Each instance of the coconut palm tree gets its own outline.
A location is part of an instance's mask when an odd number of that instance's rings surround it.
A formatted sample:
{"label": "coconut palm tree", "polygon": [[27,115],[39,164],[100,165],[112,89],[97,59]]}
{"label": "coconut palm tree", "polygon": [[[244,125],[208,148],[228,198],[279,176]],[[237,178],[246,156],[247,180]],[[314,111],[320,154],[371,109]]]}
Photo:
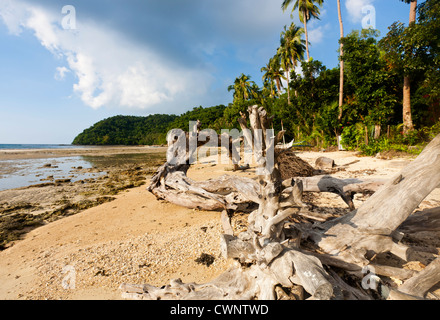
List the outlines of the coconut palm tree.
{"label": "coconut palm tree", "polygon": [[283,88],[282,79],[287,80],[286,76],[285,78],[285,73],[281,66],[281,59],[277,52],[274,56],[270,61],[271,66],[272,70],[272,76],[275,81],[277,87],[278,93],[278,95],[280,95]]}
{"label": "coconut palm tree", "polygon": [[278,53],[280,57],[281,66],[285,70],[286,74],[287,82],[288,104],[290,104],[290,92],[289,88],[290,76],[290,71],[295,69],[298,61],[303,60],[304,53],[305,49],[304,41],[302,38],[303,32],[304,34],[304,29],[296,26],[293,22],[287,30],[286,26],[285,26],[280,39],[280,46],[278,49]]}
{"label": "coconut palm tree", "polygon": [[238,77],[236,78],[233,85],[228,86],[228,91],[234,91],[233,98],[234,96],[234,100],[246,100],[252,97],[252,93],[254,88],[253,86],[255,83],[249,79],[252,78],[248,75],[244,75],[243,73]]}
{"label": "coconut palm tree", "polygon": [[[403,130],[405,134],[414,129],[412,118],[412,114],[411,110],[410,83],[411,80],[409,75],[404,75],[403,96],[403,122],[404,126]],[[416,23],[416,18],[417,0],[399,0],[410,5],[409,26]]]}
{"label": "coconut palm tree", "polygon": [[[319,19],[319,15],[320,13],[319,9],[315,4],[315,3],[322,7],[324,0],[295,0],[293,7],[292,12],[298,9],[300,21],[304,24],[305,40],[306,45],[307,61],[311,60],[310,59],[307,26],[307,22],[313,17]],[[294,0],[284,0],[281,7],[284,12],[292,2]]]}
{"label": "coconut palm tree", "polygon": [[[342,119],[342,107],[343,103],[344,83],[344,71],[343,50],[343,44],[341,41],[340,46],[340,79],[339,100],[339,107],[338,122],[340,123]],[[340,27],[340,39],[344,38],[344,33],[342,17],[340,0],[337,0],[338,14],[339,21]]]}
{"label": "coconut palm tree", "polygon": [[265,79],[267,80],[263,80],[262,96],[264,97],[268,97],[273,98],[277,95],[277,91],[276,86],[273,80]]}
{"label": "coconut palm tree", "polygon": [[[344,88],[344,71],[343,48],[343,44],[341,40],[340,43],[340,85],[339,89],[338,118],[338,124],[341,124],[343,114],[343,110]],[[340,41],[344,36],[343,22],[342,20],[341,7],[340,0],[337,0],[338,16],[340,27]],[[341,137],[340,139],[341,131],[338,126],[336,130],[338,149],[340,150],[342,149],[342,145],[340,143]]]}
{"label": "coconut palm tree", "polygon": [[270,61],[266,64],[266,66],[261,68],[261,72],[265,72],[264,73],[262,77],[264,88],[267,88],[269,91],[269,95],[272,99],[275,96],[276,92],[275,85],[274,87],[274,82],[273,73],[271,68]]}
{"label": "coconut palm tree", "polygon": [[265,104],[264,103],[264,97],[262,91],[256,83],[252,81],[251,83],[250,92],[250,99],[253,99],[258,100],[261,105]]}
{"label": "coconut palm tree", "polygon": [[286,79],[284,72],[281,68],[280,57],[277,53],[275,56],[270,59],[266,66],[261,68],[261,72],[265,72],[262,77],[263,83],[268,83],[271,89],[271,95],[272,97],[276,94],[273,91],[272,93],[273,83],[275,83],[278,95],[282,94],[281,93],[281,89],[283,88],[282,84],[281,79]]}

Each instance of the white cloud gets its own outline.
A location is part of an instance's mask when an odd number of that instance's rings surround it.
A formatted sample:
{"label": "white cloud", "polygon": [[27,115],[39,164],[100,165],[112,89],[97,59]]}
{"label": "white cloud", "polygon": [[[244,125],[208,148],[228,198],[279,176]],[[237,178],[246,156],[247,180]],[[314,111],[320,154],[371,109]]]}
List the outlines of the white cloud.
{"label": "white cloud", "polygon": [[312,28],[308,30],[308,39],[311,44],[312,45],[322,43],[325,38],[325,34],[330,30],[331,30],[332,26],[330,23],[328,23],[324,25],[320,25],[312,29]]}
{"label": "white cloud", "polygon": [[30,16],[23,22],[23,26],[29,29],[34,31],[35,35],[40,41],[43,46],[47,49],[53,53],[55,53],[59,50],[58,46],[60,33],[59,34],[57,29],[54,25],[55,17],[50,15],[50,13],[38,7],[35,7],[29,10]]}
{"label": "white cloud", "polygon": [[295,73],[301,76],[302,77],[304,76],[303,71],[301,65],[302,64],[298,64],[295,68]]}
{"label": "white cloud", "polygon": [[323,40],[324,36],[324,30],[323,26],[320,26],[316,28],[308,31],[308,39],[311,44],[315,44],[319,43]]}
{"label": "white cloud", "polygon": [[25,6],[20,3],[16,2],[12,0],[2,0],[0,3],[0,17],[4,22],[7,27],[9,32],[14,35],[18,35],[22,32],[21,19],[27,14]]}
{"label": "white cloud", "polygon": [[368,5],[372,5],[375,0],[346,0],[345,2],[345,6],[348,12],[350,20],[354,23],[361,22],[364,16],[362,12],[362,8],[368,6]]}
{"label": "white cloud", "polygon": [[18,0],[2,0],[0,7],[0,17],[6,25],[10,33],[20,35],[23,30],[30,30],[45,48],[68,65],[56,68],[55,79],[62,80],[67,72],[73,72],[76,81],[73,85],[73,89],[85,104],[93,108],[99,108],[103,106],[112,106],[145,109],[163,102],[172,101],[178,101],[183,97],[193,94],[205,93],[212,79],[208,73],[200,69],[192,69],[179,65],[167,60],[149,47],[128,41],[126,37],[114,30],[83,20],[77,22],[77,30],[64,30],[61,25],[62,16],[61,12],[53,12],[38,6]]}
{"label": "white cloud", "polygon": [[68,68],[64,67],[57,67],[56,70],[55,77],[54,75],[55,80],[61,81],[62,80],[65,78],[66,73],[68,73],[71,71]]}

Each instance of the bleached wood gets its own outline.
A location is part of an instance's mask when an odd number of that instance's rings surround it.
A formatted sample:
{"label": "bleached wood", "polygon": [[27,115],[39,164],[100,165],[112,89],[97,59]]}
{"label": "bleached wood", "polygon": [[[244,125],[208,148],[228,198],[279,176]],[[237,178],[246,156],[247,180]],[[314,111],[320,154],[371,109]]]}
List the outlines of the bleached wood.
{"label": "bleached wood", "polygon": [[325,252],[343,256],[349,261],[363,264],[367,263],[365,256],[366,250],[372,250],[377,253],[389,251],[406,260],[407,247],[393,241],[391,235],[412,213],[416,208],[440,183],[440,135],[437,135],[419,156],[398,174],[384,185],[375,193],[358,209],[343,217],[327,222],[319,227],[326,231],[319,231],[314,234],[314,240]]}
{"label": "bleached wood", "polygon": [[328,170],[332,169],[335,165],[335,163],[333,159],[326,157],[320,157],[315,160],[315,168],[322,170]]}
{"label": "bleached wood", "polygon": [[440,258],[436,258],[435,260],[430,263],[427,267],[411,278],[404,282],[404,284],[399,287],[399,291],[408,294],[421,297],[423,298],[429,289],[435,285],[440,282]]}
{"label": "bleached wood", "polygon": [[224,234],[232,236],[234,235],[233,229],[231,225],[230,219],[227,211],[225,210],[223,210],[221,214],[221,220],[224,233]]}
{"label": "bleached wood", "polygon": [[[382,284],[382,292],[388,292],[388,298],[422,299],[427,291],[439,281],[439,263],[437,259],[420,272],[373,264],[367,258],[388,250],[405,261],[409,248],[400,242],[404,232],[414,232],[414,222],[421,222],[426,231],[430,218],[438,216],[437,211],[409,217],[423,199],[440,183],[440,135],[436,137],[414,161],[391,180],[386,182],[377,180],[339,179],[329,176],[294,178],[282,181],[276,156],[282,153],[275,153],[273,170],[267,170],[267,157],[277,141],[284,133],[262,135],[261,130],[268,128],[271,120],[263,108],[254,105],[249,109],[250,131],[244,115],[238,120],[243,132],[243,137],[250,146],[264,146],[256,154],[256,161],[260,170],[257,180],[227,176],[200,182],[189,179],[186,175],[191,155],[188,150],[180,155],[186,162],[175,164],[167,163],[160,167],[152,179],[149,188],[156,196],[180,205],[222,210],[221,221],[226,232],[221,238],[221,251],[224,257],[236,261],[234,266],[217,278],[207,284],[183,283],[178,279],[171,281],[169,285],[159,288],[148,285],[120,285],[125,298],[136,299],[286,299],[294,296],[288,291],[299,286],[311,295],[311,299],[370,299],[369,293],[346,283],[332,268],[336,268],[360,279],[364,276],[364,266],[368,265],[376,274],[395,278],[405,281],[397,290],[389,288]],[[353,210],[347,215],[331,220],[332,216],[316,216],[302,199],[303,192],[332,192],[338,194]],[[256,205],[249,214],[247,230],[235,236],[227,213],[238,209],[240,205],[249,206]],[[356,193],[374,194],[359,208],[354,210],[351,196]],[[315,220],[315,224],[293,222],[306,215]],[[193,129],[192,134],[201,134],[199,122]],[[308,241],[308,250],[302,248],[302,241]],[[170,134],[170,141],[176,141],[176,136]],[[188,139],[189,134],[178,133]]]}

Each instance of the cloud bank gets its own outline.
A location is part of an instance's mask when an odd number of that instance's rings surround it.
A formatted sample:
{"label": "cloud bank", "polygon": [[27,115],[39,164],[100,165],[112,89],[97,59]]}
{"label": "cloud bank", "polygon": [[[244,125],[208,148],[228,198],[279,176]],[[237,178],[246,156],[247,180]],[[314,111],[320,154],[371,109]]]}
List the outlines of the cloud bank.
{"label": "cloud bank", "polygon": [[63,16],[60,7],[60,12],[51,11],[43,7],[21,1],[4,0],[0,5],[0,16],[11,34],[18,36],[24,32],[32,32],[42,45],[54,55],[64,65],[56,69],[55,78],[59,80],[64,79],[69,72],[73,73],[75,80],[73,90],[85,104],[93,108],[99,108],[106,105],[114,105],[122,107],[146,109],[154,105],[168,101],[172,101],[190,92],[194,94],[204,94],[213,78],[204,69],[186,68],[181,64],[177,65],[172,61],[163,57],[153,49],[145,45],[130,41],[126,37],[115,30],[98,25],[91,21],[83,20],[76,21],[77,29],[70,30],[63,28],[62,23]]}
{"label": "cloud bank", "polygon": [[[283,13],[280,6],[266,0],[212,0],[173,1],[169,0],[115,1],[110,4],[107,0],[75,1],[76,18],[73,29],[65,28],[72,23],[69,10],[62,11],[62,4],[57,0],[0,0],[0,19],[12,35],[33,34],[45,49],[51,52],[59,65],[54,71],[54,78],[67,84],[72,81],[72,90],[86,105],[96,109],[106,106],[114,106],[121,109],[160,110],[168,112],[182,104],[186,107],[217,103],[225,103],[229,96],[226,88],[240,72],[254,73],[248,70],[259,70],[274,53],[279,43],[279,36],[283,26],[292,23],[289,12]],[[322,40],[322,33],[318,28],[311,36],[317,41]],[[295,16],[294,21],[299,25],[299,20]]]}

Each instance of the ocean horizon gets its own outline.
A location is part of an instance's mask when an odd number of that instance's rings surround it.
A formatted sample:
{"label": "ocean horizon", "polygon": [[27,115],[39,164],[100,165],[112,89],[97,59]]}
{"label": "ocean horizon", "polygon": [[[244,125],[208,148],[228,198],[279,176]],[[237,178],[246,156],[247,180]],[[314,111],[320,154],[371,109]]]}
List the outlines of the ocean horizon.
{"label": "ocean horizon", "polygon": [[80,148],[84,146],[81,146],[69,144],[0,144],[0,149],[61,149],[76,148]]}

